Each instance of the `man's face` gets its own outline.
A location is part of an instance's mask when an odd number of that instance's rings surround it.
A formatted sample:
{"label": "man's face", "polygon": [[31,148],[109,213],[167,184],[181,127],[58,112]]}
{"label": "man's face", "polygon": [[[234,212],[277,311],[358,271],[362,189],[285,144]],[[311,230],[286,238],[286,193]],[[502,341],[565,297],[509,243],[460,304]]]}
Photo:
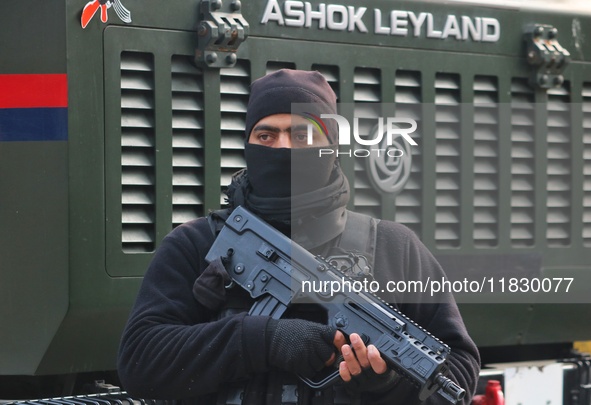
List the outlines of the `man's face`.
{"label": "man's face", "polygon": [[[253,128],[249,136],[249,143],[261,145],[276,148],[300,148],[324,146],[328,146],[329,142],[327,136],[321,132],[316,126],[311,124],[307,119],[299,115],[283,114],[275,114],[266,117],[257,122]],[[312,145],[308,145],[308,127],[310,124],[312,128],[313,136],[313,141]]]}

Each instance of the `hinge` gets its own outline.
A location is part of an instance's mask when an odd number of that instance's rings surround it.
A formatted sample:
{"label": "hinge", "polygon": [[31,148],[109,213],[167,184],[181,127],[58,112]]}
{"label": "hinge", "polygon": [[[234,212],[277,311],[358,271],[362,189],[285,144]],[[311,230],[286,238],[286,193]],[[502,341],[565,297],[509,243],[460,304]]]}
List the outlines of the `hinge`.
{"label": "hinge", "polygon": [[241,2],[238,0],[202,0],[199,7],[199,21],[197,30],[198,38],[198,44],[195,53],[195,61],[197,65],[202,66],[219,68],[232,67],[236,64],[237,58],[236,53],[239,46],[247,37],[249,32],[249,25],[246,20],[242,17],[241,10]]}
{"label": "hinge", "polygon": [[563,72],[570,62],[571,58],[569,52],[558,43],[557,37],[558,31],[554,26],[538,24],[527,28],[524,37],[526,44],[526,56],[528,63],[532,66],[533,70],[530,80],[531,86],[548,89],[559,86],[564,82]]}

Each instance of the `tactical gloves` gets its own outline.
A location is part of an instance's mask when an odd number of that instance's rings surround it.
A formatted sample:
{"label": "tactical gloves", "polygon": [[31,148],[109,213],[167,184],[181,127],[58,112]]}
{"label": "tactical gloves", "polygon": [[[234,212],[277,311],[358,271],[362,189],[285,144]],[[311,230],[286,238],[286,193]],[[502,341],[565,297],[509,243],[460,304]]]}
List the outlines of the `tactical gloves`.
{"label": "tactical gloves", "polygon": [[311,377],[324,367],[336,349],[333,342],[337,330],[332,327],[309,321],[297,319],[285,319],[277,320],[271,319],[267,325],[267,333],[269,344],[268,360],[270,365],[302,376]]}

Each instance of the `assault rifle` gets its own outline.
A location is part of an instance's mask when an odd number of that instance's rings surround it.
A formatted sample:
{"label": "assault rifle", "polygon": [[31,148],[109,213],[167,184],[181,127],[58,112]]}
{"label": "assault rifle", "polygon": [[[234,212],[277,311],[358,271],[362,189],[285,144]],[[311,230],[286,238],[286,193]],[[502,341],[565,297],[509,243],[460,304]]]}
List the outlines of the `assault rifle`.
{"label": "assault rifle", "polygon": [[[342,282],[346,277],[326,259],[313,255],[241,206],[232,212],[213,244],[205,259],[209,262],[221,258],[233,282],[249,292],[255,302],[250,310],[249,315],[265,315],[280,319],[289,305],[297,302],[316,303],[326,311],[328,323],[341,331],[347,336],[354,332],[359,334],[366,344],[374,344],[389,366],[418,387],[419,398],[422,402],[436,391],[443,397],[454,404],[464,397],[466,391],[445,376],[448,369],[446,361],[450,348],[404,315],[371,293],[352,289],[347,290],[314,292],[309,288],[303,288],[307,281],[316,285],[328,285],[332,282]],[[335,370],[317,381],[308,378],[300,377],[311,388],[322,389],[340,380],[339,371]]]}

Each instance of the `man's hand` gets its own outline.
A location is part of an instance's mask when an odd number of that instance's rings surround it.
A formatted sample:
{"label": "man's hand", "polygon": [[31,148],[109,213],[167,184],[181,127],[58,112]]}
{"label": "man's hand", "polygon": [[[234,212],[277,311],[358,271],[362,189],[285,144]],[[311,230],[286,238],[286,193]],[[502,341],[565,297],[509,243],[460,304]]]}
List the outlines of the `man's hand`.
{"label": "man's hand", "polygon": [[333,342],[335,334],[335,329],[326,325],[299,319],[285,319],[277,320],[271,319],[267,325],[267,333],[269,337],[268,359],[270,365],[290,372],[308,377],[312,377],[315,373],[333,362],[336,357]]}
{"label": "man's hand", "polygon": [[382,358],[377,348],[373,345],[366,346],[358,334],[352,333],[349,337],[351,344],[347,344],[345,337],[340,331],[337,331],[334,339],[334,343],[341,353],[344,359],[339,365],[339,373],[342,379],[346,382],[351,381],[353,377],[359,376],[365,370],[372,369],[375,374],[384,374],[388,369],[386,362]]}

